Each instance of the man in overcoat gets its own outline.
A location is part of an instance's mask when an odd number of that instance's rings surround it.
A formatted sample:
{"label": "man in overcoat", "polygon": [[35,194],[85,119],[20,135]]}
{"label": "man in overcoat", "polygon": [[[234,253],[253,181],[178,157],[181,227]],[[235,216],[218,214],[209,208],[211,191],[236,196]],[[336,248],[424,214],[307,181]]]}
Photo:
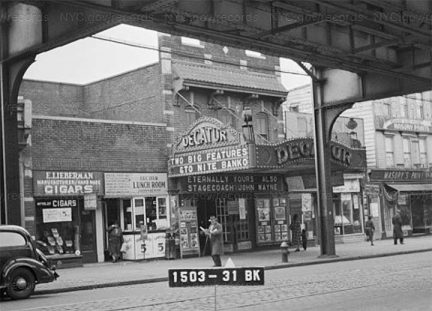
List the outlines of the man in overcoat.
{"label": "man in overcoat", "polygon": [[211,223],[209,227],[205,232],[205,233],[208,237],[210,239],[211,247],[211,255],[214,262],[214,267],[218,267],[222,266],[221,261],[220,255],[224,254],[223,253],[223,232],[222,225],[220,224],[215,216],[211,216],[209,220]]}
{"label": "man in overcoat", "polygon": [[392,220],[393,228],[393,232],[394,244],[397,245],[397,239],[401,240],[400,241],[400,244],[404,244],[403,241],[404,237],[402,229],[402,220],[399,209],[397,210],[395,215],[393,216]]}

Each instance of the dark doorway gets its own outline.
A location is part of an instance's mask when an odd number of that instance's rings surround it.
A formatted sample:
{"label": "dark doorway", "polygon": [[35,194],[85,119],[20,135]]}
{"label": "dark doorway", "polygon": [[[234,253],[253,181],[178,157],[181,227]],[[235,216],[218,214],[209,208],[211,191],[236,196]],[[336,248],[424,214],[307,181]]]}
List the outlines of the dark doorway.
{"label": "dark doorway", "polygon": [[80,213],[80,229],[81,253],[83,257],[83,263],[90,263],[97,262],[96,243],[95,217],[95,212],[91,210],[86,210],[81,206]]}
{"label": "dark doorway", "polygon": [[[211,215],[216,215],[216,208],[214,199],[206,199],[208,200],[199,199],[197,202],[197,215],[199,226],[204,228],[208,228],[210,224],[209,219]],[[209,242],[205,236],[200,229],[199,241],[200,243],[200,252],[201,256],[211,255],[210,240]]]}

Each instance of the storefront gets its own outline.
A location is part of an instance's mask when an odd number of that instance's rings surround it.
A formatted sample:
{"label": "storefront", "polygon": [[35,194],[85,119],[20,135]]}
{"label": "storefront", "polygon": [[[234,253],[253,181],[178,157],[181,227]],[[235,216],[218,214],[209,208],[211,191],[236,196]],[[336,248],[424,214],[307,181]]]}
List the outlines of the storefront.
{"label": "storefront", "polygon": [[369,177],[370,183],[379,189],[381,194],[381,200],[379,201],[382,218],[382,225],[385,230],[385,237],[393,237],[393,229],[391,220],[395,213],[396,209],[399,209],[402,218],[403,226],[403,230],[405,235],[430,233],[432,228],[432,172],[427,170],[402,170],[380,169],[371,170]]}
{"label": "storefront", "polygon": [[[181,246],[187,254],[207,254],[206,238],[198,232],[200,227],[207,228],[209,215],[216,215],[223,226],[225,251],[231,252],[259,247],[279,246],[282,241],[291,240],[290,223],[294,214],[298,214],[309,239],[315,241],[317,236],[316,209],[316,180],[314,176],[314,146],[312,138],[293,139],[276,144],[258,145],[245,141],[240,133],[216,120],[205,117],[196,121],[189,130],[179,137],[173,149],[173,153],[168,163],[171,191],[178,196],[180,221],[184,218],[183,211],[194,219],[189,223],[179,223]],[[344,185],[337,194],[338,198],[335,210],[341,218],[339,229],[341,235],[361,233],[363,229],[360,181],[360,173],[346,180],[353,183],[345,186],[342,170],[364,171],[365,159],[365,151],[357,152],[339,144],[332,142],[332,156],[335,177],[332,181],[333,185]]]}
{"label": "storefront", "polygon": [[35,171],[33,171],[35,205],[36,239],[51,260],[61,267],[80,265],[98,261],[96,221],[98,210],[98,203],[97,196],[103,194],[102,181],[102,173],[94,172]]}
{"label": "storefront", "polygon": [[[162,257],[165,257],[165,244],[166,232],[170,227],[170,214],[168,192],[167,175],[163,173],[104,173],[105,189],[105,194],[103,202],[104,218],[105,227],[107,228],[114,223],[118,223],[123,231],[124,240],[126,244],[126,251],[123,255],[123,259],[128,260],[138,260]],[[107,250],[108,234],[106,232],[105,244]]]}

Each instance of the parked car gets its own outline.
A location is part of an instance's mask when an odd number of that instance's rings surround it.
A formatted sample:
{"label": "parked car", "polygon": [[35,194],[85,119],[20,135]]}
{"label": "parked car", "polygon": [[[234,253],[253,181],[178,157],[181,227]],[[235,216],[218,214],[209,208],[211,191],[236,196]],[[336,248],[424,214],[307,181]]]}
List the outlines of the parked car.
{"label": "parked car", "polygon": [[6,292],[8,296],[14,299],[21,299],[28,298],[34,291],[36,284],[52,282],[59,276],[55,271],[55,267],[49,267],[47,258],[36,246],[36,244],[27,230],[19,226],[11,225],[0,225],[0,294]]}

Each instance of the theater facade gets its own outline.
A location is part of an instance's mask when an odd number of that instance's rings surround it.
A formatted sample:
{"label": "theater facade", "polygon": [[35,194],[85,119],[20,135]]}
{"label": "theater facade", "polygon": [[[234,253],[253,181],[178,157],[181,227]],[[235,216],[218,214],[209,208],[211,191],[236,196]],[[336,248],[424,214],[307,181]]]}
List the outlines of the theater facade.
{"label": "theater facade", "polygon": [[[294,214],[301,216],[302,226],[306,231],[311,244],[317,242],[317,217],[314,148],[313,138],[307,137],[282,141],[270,144],[259,144],[247,139],[245,135],[214,118],[201,117],[176,139],[168,163],[169,192],[172,199],[172,212],[178,216],[177,223],[179,229],[181,250],[182,255],[205,254],[205,238],[200,232],[200,227],[208,228],[210,215],[216,215],[223,226],[225,251],[232,252],[250,249],[279,246],[282,241],[291,240],[289,225]],[[332,141],[332,182],[334,186],[335,231],[338,236],[363,235],[362,187],[365,168],[365,149],[353,149]]]}

